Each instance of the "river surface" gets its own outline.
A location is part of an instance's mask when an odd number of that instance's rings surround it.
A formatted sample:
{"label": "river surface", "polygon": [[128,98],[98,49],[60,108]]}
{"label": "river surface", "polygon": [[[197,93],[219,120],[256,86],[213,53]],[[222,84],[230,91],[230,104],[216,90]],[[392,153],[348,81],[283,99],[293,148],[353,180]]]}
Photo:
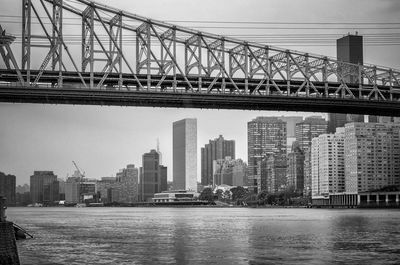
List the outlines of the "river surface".
{"label": "river surface", "polygon": [[322,209],[263,209],[241,208],[8,208],[7,213],[8,219],[27,229],[36,238],[17,242],[21,264],[174,264],[368,264],[400,264],[400,210]]}

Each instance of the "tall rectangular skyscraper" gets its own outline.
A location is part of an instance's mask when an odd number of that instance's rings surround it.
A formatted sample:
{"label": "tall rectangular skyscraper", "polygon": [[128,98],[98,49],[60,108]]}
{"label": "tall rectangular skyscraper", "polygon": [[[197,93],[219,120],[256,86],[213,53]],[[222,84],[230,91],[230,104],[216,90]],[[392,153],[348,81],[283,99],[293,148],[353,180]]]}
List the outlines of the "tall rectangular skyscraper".
{"label": "tall rectangular skyscraper", "polygon": [[150,152],[143,155],[143,162],[142,173],[140,179],[141,201],[149,201],[153,198],[155,193],[159,193],[167,190],[167,167],[162,166],[160,163],[160,153],[155,150],[151,150]]}
{"label": "tall rectangular skyscraper", "polygon": [[[341,38],[337,40],[337,57],[338,61],[340,61],[355,64],[363,64],[363,37],[358,35],[349,35]],[[329,113],[328,118],[328,133],[335,133],[336,128],[340,127],[344,127],[345,123],[356,122],[364,122],[364,115],[352,114],[333,113]],[[344,75],[343,78],[345,82],[352,83],[358,83],[358,70],[356,72]]]}
{"label": "tall rectangular skyscraper", "polygon": [[184,119],[173,123],[173,181],[174,189],[179,190],[179,189],[197,191],[197,121],[194,117],[189,119]]}

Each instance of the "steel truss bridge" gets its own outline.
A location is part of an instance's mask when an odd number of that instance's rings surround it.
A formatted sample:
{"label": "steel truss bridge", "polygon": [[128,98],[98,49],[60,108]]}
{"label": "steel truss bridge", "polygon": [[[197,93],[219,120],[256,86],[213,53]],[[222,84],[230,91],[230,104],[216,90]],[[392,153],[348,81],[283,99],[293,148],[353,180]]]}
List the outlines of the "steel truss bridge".
{"label": "steel truss bridge", "polygon": [[[350,64],[328,57],[299,52],[207,33],[151,19],[86,0],[22,0],[22,35],[17,37],[9,35],[0,24],[0,102],[115,105],[238,109],[267,110],[288,110],[370,114],[400,116],[400,71],[378,66]],[[79,19],[79,29],[68,23]],[[18,45],[22,48],[18,57],[14,53]]]}

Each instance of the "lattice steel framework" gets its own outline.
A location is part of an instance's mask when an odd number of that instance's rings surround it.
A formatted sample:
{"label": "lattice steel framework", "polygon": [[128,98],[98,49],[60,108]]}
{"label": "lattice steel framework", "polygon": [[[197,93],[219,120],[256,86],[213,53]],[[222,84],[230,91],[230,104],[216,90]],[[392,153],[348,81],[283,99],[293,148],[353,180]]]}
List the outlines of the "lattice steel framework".
{"label": "lattice steel framework", "polygon": [[[150,19],[86,0],[22,0],[22,52],[20,69],[13,58],[9,43],[0,47],[2,58],[7,68],[16,70],[18,81],[26,87],[50,85],[54,88],[64,88],[66,82],[69,86],[95,90],[106,90],[149,91],[212,94],[299,97],[352,99],[382,101],[398,101],[400,97],[400,71],[371,65],[358,65],[338,61],[332,58],[283,49],[202,32]],[[80,18],[82,22],[81,43],[81,53],[72,50],[63,34],[68,31],[62,23],[66,14]],[[45,50],[45,55],[38,67],[32,67],[32,60],[37,60],[37,49]],[[38,20],[40,33],[32,31],[32,18]],[[133,47],[126,44],[125,38],[134,40]]]}

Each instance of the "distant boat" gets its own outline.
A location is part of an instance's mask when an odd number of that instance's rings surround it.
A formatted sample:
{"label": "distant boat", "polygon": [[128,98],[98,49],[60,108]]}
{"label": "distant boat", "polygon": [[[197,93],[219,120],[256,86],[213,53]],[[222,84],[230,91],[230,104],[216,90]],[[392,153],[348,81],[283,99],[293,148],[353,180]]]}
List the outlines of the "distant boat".
{"label": "distant boat", "polygon": [[84,203],[78,203],[74,206],[79,208],[83,207],[86,207],[86,204]]}

